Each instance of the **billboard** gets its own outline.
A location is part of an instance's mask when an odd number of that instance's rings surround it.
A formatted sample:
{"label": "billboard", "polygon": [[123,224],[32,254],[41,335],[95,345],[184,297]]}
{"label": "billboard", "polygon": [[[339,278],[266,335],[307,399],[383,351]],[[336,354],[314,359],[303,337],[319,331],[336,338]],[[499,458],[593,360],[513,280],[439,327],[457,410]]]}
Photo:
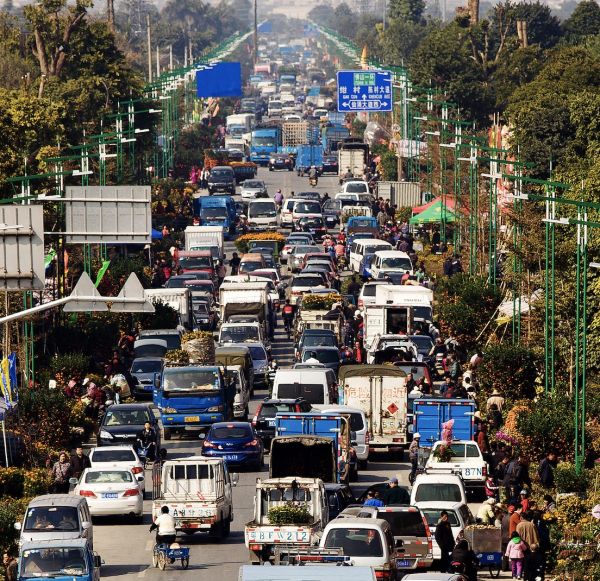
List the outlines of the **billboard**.
{"label": "billboard", "polygon": [[242,97],[241,66],[240,62],[221,62],[196,71],[197,97],[201,98],[216,97]]}

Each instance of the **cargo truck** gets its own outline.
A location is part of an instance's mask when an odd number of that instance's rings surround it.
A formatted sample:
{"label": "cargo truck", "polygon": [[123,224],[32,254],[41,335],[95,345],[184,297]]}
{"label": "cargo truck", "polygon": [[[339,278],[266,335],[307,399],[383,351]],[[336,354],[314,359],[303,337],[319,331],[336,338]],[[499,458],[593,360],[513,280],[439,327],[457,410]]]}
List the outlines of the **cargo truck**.
{"label": "cargo truck", "polygon": [[369,454],[385,452],[402,452],[409,444],[407,407],[408,403],[408,398],[405,372],[391,365],[347,365],[341,367],[339,373],[339,404],[361,409],[367,417],[369,440]]}
{"label": "cargo truck", "polygon": [[473,400],[465,399],[416,399],[413,404],[412,433],[419,433],[421,437],[421,446],[426,447],[432,447],[435,442],[441,440],[442,430],[442,424],[450,420],[454,420],[453,433],[453,438],[459,440],[472,440],[474,432],[474,416],[476,409],[476,404]]}
{"label": "cargo truck", "polygon": [[144,298],[153,302],[159,301],[177,311],[180,324],[187,329],[191,329],[193,323],[192,318],[192,310],[190,306],[190,290],[187,288],[158,288],[154,289],[144,289]]}
{"label": "cargo truck", "polygon": [[295,169],[298,176],[302,176],[306,173],[308,173],[312,166],[315,166],[319,175],[323,172],[323,149],[321,145],[299,145],[297,148],[297,152],[295,164]]}
{"label": "cargo truck", "polygon": [[223,226],[189,226],[184,230],[185,251],[192,251],[209,250],[214,260],[223,259],[224,234],[224,230]]}
{"label": "cargo truck", "polygon": [[267,166],[272,155],[278,151],[278,148],[281,144],[281,133],[279,127],[273,127],[269,128],[259,128],[252,131],[251,136],[250,157],[252,162],[260,165]]}
{"label": "cargo truck", "polygon": [[344,176],[349,169],[355,178],[359,178],[363,175],[365,167],[368,167],[369,159],[369,146],[362,142],[351,139],[347,139],[339,143],[338,154],[338,170],[340,176]]}

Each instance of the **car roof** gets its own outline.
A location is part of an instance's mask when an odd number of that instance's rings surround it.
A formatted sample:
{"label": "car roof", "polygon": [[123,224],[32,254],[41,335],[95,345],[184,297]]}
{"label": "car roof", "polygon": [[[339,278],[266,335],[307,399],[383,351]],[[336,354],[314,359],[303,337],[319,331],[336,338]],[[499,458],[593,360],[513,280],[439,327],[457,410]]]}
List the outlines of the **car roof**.
{"label": "car roof", "polygon": [[434,474],[418,474],[414,484],[413,488],[419,484],[424,482],[427,483],[436,483],[445,484],[452,483],[463,484],[462,478],[458,475],[447,473],[440,474],[439,472]]}
{"label": "car roof", "polygon": [[44,494],[36,497],[29,502],[28,508],[40,506],[78,506],[81,502],[81,497],[67,494]]}
{"label": "car roof", "polygon": [[359,517],[354,518],[334,519],[327,524],[327,529],[340,528],[380,528],[382,529],[391,528],[388,522],[382,519],[367,519]]}
{"label": "car roof", "polygon": [[134,403],[112,404],[106,409],[112,411],[127,410],[136,410],[143,409],[151,411],[153,405],[149,403],[140,402],[142,403]]}
{"label": "car roof", "polygon": [[100,446],[96,446],[91,449],[90,453],[97,451],[105,451],[126,450],[124,449],[134,451],[132,445],[122,444],[120,445]]}
{"label": "car roof", "polygon": [[419,502],[415,502],[413,506],[416,506],[422,510],[433,509],[453,510],[457,510],[463,506],[468,506],[461,502],[447,501],[423,501]]}
{"label": "car roof", "polygon": [[409,258],[408,254],[405,252],[394,250],[381,250],[383,251],[378,251],[376,252],[377,256],[379,256],[383,258],[393,257],[404,258]]}

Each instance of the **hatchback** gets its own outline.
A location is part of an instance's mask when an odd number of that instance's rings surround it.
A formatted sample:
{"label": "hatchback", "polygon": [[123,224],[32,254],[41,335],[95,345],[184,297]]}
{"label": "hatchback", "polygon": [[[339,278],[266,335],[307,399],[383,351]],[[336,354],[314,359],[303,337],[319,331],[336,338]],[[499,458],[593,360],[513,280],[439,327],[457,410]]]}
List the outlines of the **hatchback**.
{"label": "hatchback", "polygon": [[131,375],[133,380],[132,385],[132,392],[134,397],[139,398],[146,396],[152,396],[155,375],[161,373],[164,365],[164,360],[159,357],[140,357],[133,360],[130,370]]}
{"label": "hatchback", "polygon": [[203,440],[201,452],[201,456],[224,459],[228,465],[249,466],[259,471],[263,465],[264,455],[264,449],[263,442],[249,422],[220,422],[212,425],[207,433],[200,436]]}
{"label": "hatchback", "polygon": [[136,437],[139,432],[143,430],[145,422],[149,422],[156,432],[156,450],[160,450],[160,427],[156,418],[153,412],[153,405],[148,403],[136,403],[134,404],[115,404],[108,407],[101,424],[98,442],[98,446],[110,446],[123,443],[124,444],[136,445]]}

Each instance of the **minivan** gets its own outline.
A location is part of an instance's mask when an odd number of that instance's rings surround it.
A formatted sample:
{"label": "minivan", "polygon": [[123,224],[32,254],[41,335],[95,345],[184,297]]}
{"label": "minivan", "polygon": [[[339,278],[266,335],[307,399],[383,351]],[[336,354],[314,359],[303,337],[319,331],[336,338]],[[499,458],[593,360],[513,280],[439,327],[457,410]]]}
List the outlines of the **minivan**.
{"label": "minivan", "polygon": [[372,264],[371,271],[374,279],[382,279],[385,275],[386,272],[399,272],[413,274],[413,267],[410,258],[406,252],[394,250],[375,251],[375,258]]}
{"label": "minivan", "polygon": [[277,210],[275,202],[272,200],[261,199],[257,200],[251,200],[248,205],[247,215],[248,221],[248,226],[250,230],[272,230],[277,229],[278,224],[277,219]]}
{"label": "minivan", "polygon": [[296,398],[302,398],[314,407],[327,406],[337,403],[337,386],[335,382],[335,374],[332,370],[308,368],[309,369],[278,369],[275,375],[271,397],[275,399]]}
{"label": "minivan", "polygon": [[247,274],[251,273],[256,270],[266,268],[266,264],[263,255],[256,253],[247,253],[242,256],[239,268],[239,274]]}
{"label": "minivan", "polygon": [[36,497],[30,501],[22,522],[15,523],[15,529],[20,531],[20,543],[28,541],[45,541],[84,538],[88,540],[89,545],[93,548],[93,528],[91,515],[85,497],[63,494],[48,494]]}
{"label": "minivan", "polygon": [[211,195],[216,192],[227,192],[232,195],[236,195],[236,180],[233,168],[229,166],[216,166],[210,171],[210,175],[208,179],[208,193]]}
{"label": "minivan", "polygon": [[387,241],[375,238],[369,238],[365,239],[355,239],[352,244],[350,250],[350,266],[351,270],[357,273],[359,272],[361,260],[367,254],[374,253],[383,250],[392,250],[392,245]]}

